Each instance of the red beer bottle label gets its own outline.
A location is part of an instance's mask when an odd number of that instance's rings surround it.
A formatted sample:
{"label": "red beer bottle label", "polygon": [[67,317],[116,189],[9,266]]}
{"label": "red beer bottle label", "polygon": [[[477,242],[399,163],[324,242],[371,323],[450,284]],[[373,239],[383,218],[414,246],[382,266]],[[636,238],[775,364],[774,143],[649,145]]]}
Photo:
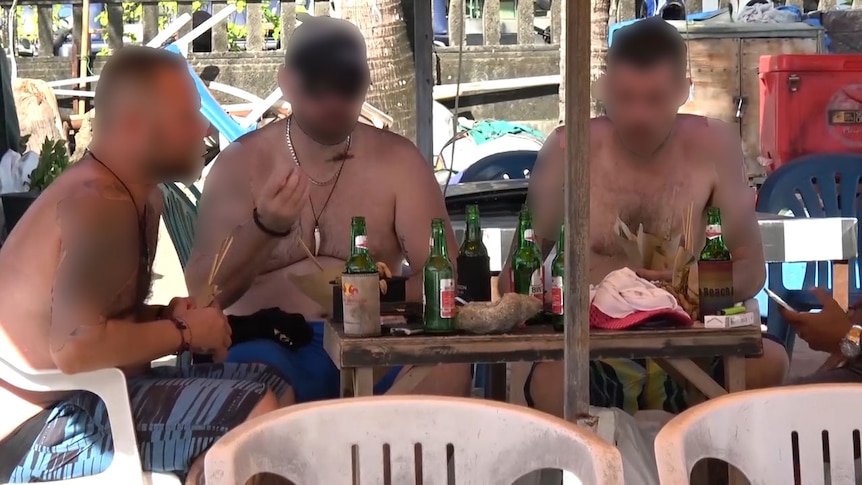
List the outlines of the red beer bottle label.
{"label": "red beer bottle label", "polygon": [[552,313],[555,315],[563,315],[564,311],[563,278],[558,276],[552,278],[552,286],[551,290],[552,304]]}
{"label": "red beer bottle label", "polygon": [[440,279],[440,318],[453,318],[455,315],[455,303],[456,291],[454,279],[448,278]]}

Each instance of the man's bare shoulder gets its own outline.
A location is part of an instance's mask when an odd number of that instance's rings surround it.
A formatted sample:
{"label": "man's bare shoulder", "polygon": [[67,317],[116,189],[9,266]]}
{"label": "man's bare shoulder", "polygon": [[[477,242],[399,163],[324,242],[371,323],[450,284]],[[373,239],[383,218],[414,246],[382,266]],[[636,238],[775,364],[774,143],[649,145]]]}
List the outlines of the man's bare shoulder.
{"label": "man's bare shoulder", "polygon": [[407,176],[411,178],[424,175],[426,170],[433,177],[429,162],[424,159],[416,146],[408,139],[398,134],[369,125],[360,122],[354,132],[354,136],[361,138],[362,142],[360,149],[362,153],[357,155],[367,158],[371,162],[376,161],[384,166],[379,167],[385,171],[385,175],[393,178]]}
{"label": "man's bare shoulder", "polygon": [[[613,130],[613,126],[606,116],[591,118],[589,128],[589,132],[591,148],[596,148],[601,146],[612,134]],[[543,147],[543,151],[557,151],[564,152],[566,145],[566,125],[560,125],[551,132],[546,139]]]}
{"label": "man's bare shoulder", "polygon": [[221,171],[248,170],[255,170],[272,152],[273,143],[281,139],[284,135],[284,122],[275,122],[246,134],[229,144],[218,156],[213,162],[213,168]]}
{"label": "man's bare shoulder", "polygon": [[679,114],[677,120],[677,128],[684,137],[691,142],[697,144],[699,148],[703,148],[704,144],[719,143],[725,143],[728,141],[739,140],[738,129],[735,124],[728,123],[718,119],[690,114]]}

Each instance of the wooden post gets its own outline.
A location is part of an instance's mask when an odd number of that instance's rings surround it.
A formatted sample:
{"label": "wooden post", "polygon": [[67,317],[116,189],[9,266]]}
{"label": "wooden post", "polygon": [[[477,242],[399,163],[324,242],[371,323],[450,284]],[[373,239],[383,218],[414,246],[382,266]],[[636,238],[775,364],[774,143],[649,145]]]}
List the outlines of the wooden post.
{"label": "wooden post", "polygon": [[565,385],[564,415],[566,419],[584,426],[594,427],[595,423],[589,416],[589,284],[588,273],[589,263],[588,250],[589,207],[590,85],[590,54],[591,2],[587,0],[568,0],[563,7],[565,11],[565,79],[566,97],[565,102],[566,140],[565,155],[567,160],[565,174],[565,300],[567,308],[565,315]]}
{"label": "wooden post", "polygon": [[[90,34],[90,4],[89,0],[83,0],[81,10],[81,47],[79,51],[79,68],[80,76],[86,76],[90,75],[88,67],[91,53]],[[82,100],[78,105],[78,114],[82,116],[86,113],[86,102]],[[86,90],[86,83],[82,83],[78,85],[80,90]]]}
{"label": "wooden post", "polygon": [[429,164],[434,164],[433,143],[433,99],[434,67],[432,55],[434,50],[431,0],[421,0],[414,3],[414,59],[416,71],[416,140],[419,151]]}

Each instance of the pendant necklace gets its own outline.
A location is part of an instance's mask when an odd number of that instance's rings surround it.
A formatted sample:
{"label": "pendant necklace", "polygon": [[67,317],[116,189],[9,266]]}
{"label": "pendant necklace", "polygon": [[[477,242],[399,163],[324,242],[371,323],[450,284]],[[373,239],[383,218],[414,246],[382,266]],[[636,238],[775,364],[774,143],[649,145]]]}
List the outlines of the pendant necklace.
{"label": "pendant necklace", "polygon": [[[337,185],[344,166],[344,160],[341,164],[333,176],[324,181],[319,181],[313,178],[306,173],[305,175],[311,183],[319,187],[326,186],[332,184],[332,187],[319,213],[315,211],[313,203],[309,193],[309,204],[311,208],[314,221],[313,235],[314,239],[314,256],[317,257],[319,253],[321,242],[320,219],[325,211]],[[292,121],[292,116],[287,118],[286,122],[285,137],[288,148],[296,167],[301,168],[301,165],[293,145],[290,132]],[[348,135],[344,152],[346,154],[349,150],[351,141],[351,137]]]}

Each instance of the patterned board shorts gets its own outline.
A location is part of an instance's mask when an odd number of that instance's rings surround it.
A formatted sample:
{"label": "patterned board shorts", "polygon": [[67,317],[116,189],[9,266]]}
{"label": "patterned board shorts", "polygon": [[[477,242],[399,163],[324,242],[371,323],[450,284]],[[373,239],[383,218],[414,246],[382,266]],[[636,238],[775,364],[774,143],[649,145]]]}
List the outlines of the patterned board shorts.
{"label": "patterned board shorts", "polygon": [[[156,367],[146,375],[128,379],[130,401],[143,468],[147,471],[168,472],[185,475],[194,459],[202,455],[215,441],[245,420],[269,388],[279,399],[288,389],[287,382],[272,368],[259,364],[202,364],[182,368]],[[101,473],[110,463],[113,455],[110,425],[104,403],[95,395],[88,392],[78,392],[66,400],[58,403],[51,409],[47,421],[30,449],[12,472],[10,483],[28,483],[71,479]]]}

